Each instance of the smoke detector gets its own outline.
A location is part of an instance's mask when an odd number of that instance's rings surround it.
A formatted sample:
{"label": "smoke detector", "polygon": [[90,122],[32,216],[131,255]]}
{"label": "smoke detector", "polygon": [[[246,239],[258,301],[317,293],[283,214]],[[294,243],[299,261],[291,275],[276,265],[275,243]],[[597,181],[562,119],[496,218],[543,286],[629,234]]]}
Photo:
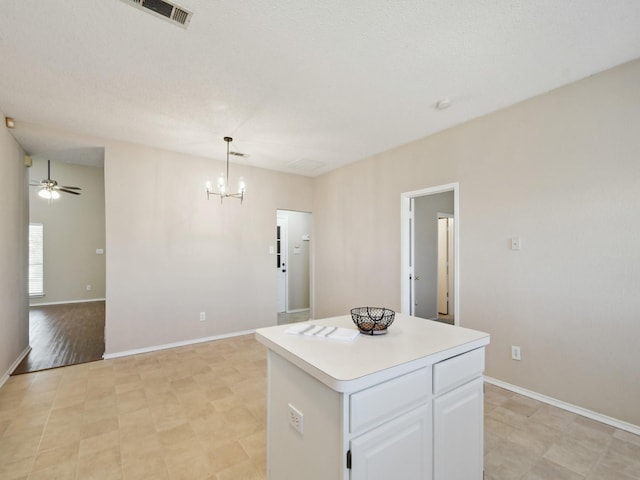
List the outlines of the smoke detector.
{"label": "smoke detector", "polygon": [[192,17],[193,13],[173,3],[162,0],[120,0],[155,16],[166,20],[173,24],[180,26],[186,29]]}
{"label": "smoke detector", "polygon": [[444,110],[450,107],[452,103],[450,99],[449,98],[445,98],[440,100],[435,104],[435,108],[438,110]]}

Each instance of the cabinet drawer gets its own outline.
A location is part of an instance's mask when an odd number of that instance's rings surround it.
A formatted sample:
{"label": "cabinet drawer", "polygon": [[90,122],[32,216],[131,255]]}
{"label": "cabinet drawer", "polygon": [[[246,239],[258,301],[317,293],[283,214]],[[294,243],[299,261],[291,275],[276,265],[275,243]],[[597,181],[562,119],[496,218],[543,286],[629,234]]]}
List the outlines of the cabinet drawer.
{"label": "cabinet drawer", "polygon": [[465,383],[472,379],[482,375],[484,368],[484,348],[479,348],[463,354],[462,354],[435,364],[433,368],[433,391],[436,395],[447,391]]}
{"label": "cabinet drawer", "polygon": [[428,402],[431,392],[431,367],[421,369],[350,395],[350,432],[361,431],[388,420],[420,404]]}

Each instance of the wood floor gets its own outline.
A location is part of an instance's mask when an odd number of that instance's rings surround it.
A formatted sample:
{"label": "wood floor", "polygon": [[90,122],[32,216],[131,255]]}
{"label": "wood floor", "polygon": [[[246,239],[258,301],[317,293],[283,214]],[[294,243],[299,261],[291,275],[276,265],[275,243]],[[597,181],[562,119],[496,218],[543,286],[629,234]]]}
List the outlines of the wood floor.
{"label": "wood floor", "polygon": [[104,347],[105,301],[100,301],[91,302],[53,305],[31,307],[29,316],[30,344],[32,349],[14,371],[12,375],[27,373],[36,371],[94,361],[103,359]]}

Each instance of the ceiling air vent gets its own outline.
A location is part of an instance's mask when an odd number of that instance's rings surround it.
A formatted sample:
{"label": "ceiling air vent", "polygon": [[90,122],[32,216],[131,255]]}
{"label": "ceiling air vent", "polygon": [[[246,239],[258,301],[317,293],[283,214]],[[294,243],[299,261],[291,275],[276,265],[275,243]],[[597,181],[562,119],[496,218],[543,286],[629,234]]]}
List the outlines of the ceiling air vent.
{"label": "ceiling air vent", "polygon": [[186,29],[191,19],[193,13],[182,8],[175,4],[162,0],[122,0],[122,1],[163,19],[167,20],[172,23],[180,26]]}

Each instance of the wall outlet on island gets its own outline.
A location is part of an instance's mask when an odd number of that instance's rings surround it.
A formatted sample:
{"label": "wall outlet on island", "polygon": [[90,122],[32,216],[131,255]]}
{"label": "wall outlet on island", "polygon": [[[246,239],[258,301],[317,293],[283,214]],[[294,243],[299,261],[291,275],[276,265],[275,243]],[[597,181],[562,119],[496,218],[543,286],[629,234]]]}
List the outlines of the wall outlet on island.
{"label": "wall outlet on island", "polygon": [[512,360],[520,361],[521,359],[521,350],[519,346],[511,346],[511,356]]}
{"label": "wall outlet on island", "polygon": [[303,435],[303,414],[295,407],[291,404],[288,404],[289,410],[289,423],[299,434]]}

